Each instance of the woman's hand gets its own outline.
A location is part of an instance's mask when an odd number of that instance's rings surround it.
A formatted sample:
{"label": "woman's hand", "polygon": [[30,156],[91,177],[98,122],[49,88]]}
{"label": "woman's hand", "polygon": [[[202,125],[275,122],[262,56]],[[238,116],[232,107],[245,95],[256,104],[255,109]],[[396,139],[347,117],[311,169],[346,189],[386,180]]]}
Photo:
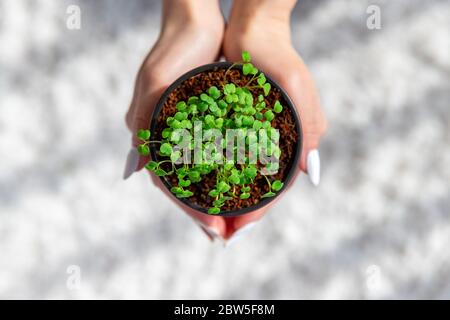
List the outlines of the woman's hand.
{"label": "woman's hand", "polygon": [[[296,106],[301,119],[303,134],[303,149],[299,169],[308,174],[311,182],[317,186],[320,179],[320,161],[318,149],[320,139],[327,129],[327,123],[321,108],[318,93],[313,80],[305,64],[292,45],[289,21],[291,12],[295,4],[296,0],[248,0],[246,1],[235,1],[225,34],[223,47],[225,56],[229,61],[240,61],[242,51],[247,51],[251,54],[252,62],[258,68],[269,75],[283,87],[291,98]],[[234,219],[232,230],[228,230],[229,235],[246,225],[260,218],[268,208],[263,209]]]}
{"label": "woman's hand", "polygon": [[[144,61],[137,75],[133,98],[126,116],[126,123],[132,134],[132,147],[128,155],[124,173],[124,179],[128,178],[131,174],[143,168],[149,159],[144,157],[140,157],[135,148],[139,143],[135,136],[138,129],[148,129],[151,116],[156,104],[164,90],[181,75],[194,68],[214,61],[219,57],[224,31],[224,20],[217,0],[165,0],[163,6],[163,14],[162,29],[158,40]],[[225,235],[225,223],[223,218],[202,214],[183,205],[178,201],[174,201],[185,211],[198,222],[204,231],[212,238]],[[151,173],[152,181],[163,190],[169,197],[173,198],[172,194],[163,187],[160,180]]]}

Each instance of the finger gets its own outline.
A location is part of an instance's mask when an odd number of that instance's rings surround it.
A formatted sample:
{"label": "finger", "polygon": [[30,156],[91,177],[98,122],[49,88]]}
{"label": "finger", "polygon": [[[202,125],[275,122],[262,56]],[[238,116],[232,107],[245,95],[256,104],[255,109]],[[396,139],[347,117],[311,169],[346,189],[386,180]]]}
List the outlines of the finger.
{"label": "finger", "polygon": [[214,241],[215,237],[214,234],[210,233],[207,229],[202,226],[199,225],[200,228],[205,234],[209,239],[210,241]]}
{"label": "finger", "polygon": [[193,210],[190,208],[185,210],[186,213],[193,218],[195,222],[210,233],[213,237],[221,240],[225,239],[226,235],[226,225],[225,221],[223,217],[213,216],[207,215],[203,213]]}
{"label": "finger", "polygon": [[[268,208],[265,207],[244,215],[236,217],[231,218],[227,218],[227,228],[225,236],[226,239],[230,239],[238,234],[244,227],[249,226],[254,226],[254,224],[264,216]],[[247,231],[251,228],[246,228],[245,231]]]}
{"label": "finger", "polygon": [[325,133],[327,126],[326,119],[320,107],[320,102],[313,79],[303,62],[299,60],[298,67],[291,72],[288,72],[280,81],[293,101],[298,111],[301,120],[303,137],[302,152],[299,167],[303,172],[307,173],[312,184],[316,186],[320,183],[320,157],[318,149],[322,135]]}

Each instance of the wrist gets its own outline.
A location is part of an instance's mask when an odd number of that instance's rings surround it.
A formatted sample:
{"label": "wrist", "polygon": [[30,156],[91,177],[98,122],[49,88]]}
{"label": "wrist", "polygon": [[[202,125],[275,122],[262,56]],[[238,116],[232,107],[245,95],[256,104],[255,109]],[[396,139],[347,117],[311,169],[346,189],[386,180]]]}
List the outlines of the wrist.
{"label": "wrist", "polygon": [[247,0],[245,1],[235,1],[232,10],[231,17],[235,19],[244,22],[251,23],[258,20],[264,20],[269,19],[269,21],[276,20],[289,24],[290,16],[297,0]]}
{"label": "wrist", "polygon": [[[218,22],[223,24],[223,18],[218,0],[164,0],[163,5],[163,15],[162,30],[175,26],[181,27],[186,26],[204,26],[213,23],[217,24]],[[208,15],[205,16],[204,12],[208,12]]]}
{"label": "wrist", "polygon": [[290,16],[297,0],[248,0],[244,1],[235,1],[230,17],[229,25],[233,27],[235,31],[238,30],[241,34],[256,33],[270,29],[270,33],[276,33],[285,38],[290,40]]}
{"label": "wrist", "polygon": [[[291,44],[290,16],[297,0],[250,0],[242,1],[236,0],[233,6],[228,25],[226,38],[240,39],[246,42],[245,39],[255,41],[255,39],[260,39],[257,41],[266,41],[263,39],[275,39],[280,43]],[[225,40],[225,48],[229,42]]]}

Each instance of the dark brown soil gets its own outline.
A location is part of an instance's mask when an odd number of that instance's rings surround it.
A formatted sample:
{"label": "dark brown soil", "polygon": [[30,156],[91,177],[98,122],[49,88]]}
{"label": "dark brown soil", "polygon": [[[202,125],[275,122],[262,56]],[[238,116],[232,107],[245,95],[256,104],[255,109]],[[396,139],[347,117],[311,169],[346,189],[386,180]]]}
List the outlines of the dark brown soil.
{"label": "dark brown soil", "polygon": [[[279,180],[284,181],[292,165],[295,156],[297,137],[294,117],[280,93],[276,88],[272,88],[269,94],[265,99],[266,105],[271,108],[277,99],[280,101],[284,107],[282,112],[276,116],[272,122],[272,126],[280,131],[280,137],[279,146],[281,150],[281,154],[278,173],[269,177],[270,181]],[[220,88],[224,85],[225,68],[212,71],[196,75],[182,82],[168,97],[158,117],[155,135],[156,140],[162,140],[161,132],[166,126],[166,117],[173,116],[176,112],[176,104],[180,101],[186,101],[190,96],[197,95],[206,91],[209,87],[214,86]],[[263,194],[269,191],[265,178],[258,173],[251,190],[251,197],[243,201],[238,197],[228,201],[221,208],[221,212],[236,210],[254,205],[260,201]],[[193,184],[188,188],[195,194],[187,200],[193,204],[194,207],[198,206],[206,209],[212,207],[213,198],[208,196],[208,192],[215,187],[216,179],[214,172],[208,175],[203,177],[201,183]],[[226,83],[234,83],[238,86],[244,86],[250,78],[242,74],[240,70],[234,69],[228,72]],[[166,177],[171,185],[177,185],[177,178],[175,174]],[[255,102],[262,90],[255,88],[254,93]],[[163,163],[162,168],[170,171],[170,163],[166,168]],[[160,161],[163,159],[157,159],[154,161]],[[240,187],[236,187],[239,192]]]}

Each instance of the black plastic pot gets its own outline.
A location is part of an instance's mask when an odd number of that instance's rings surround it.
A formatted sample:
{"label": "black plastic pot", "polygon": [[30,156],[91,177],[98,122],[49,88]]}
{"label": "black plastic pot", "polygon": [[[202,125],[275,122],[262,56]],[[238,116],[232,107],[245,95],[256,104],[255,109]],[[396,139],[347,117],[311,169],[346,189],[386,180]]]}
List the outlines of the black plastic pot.
{"label": "black plastic pot", "polygon": [[[295,119],[297,137],[298,137],[296,145],[295,156],[291,167],[285,179],[283,188],[273,197],[260,199],[260,202],[253,206],[231,211],[222,212],[217,215],[226,217],[242,215],[264,207],[278,197],[287,188],[295,174],[300,157],[302,146],[303,137],[301,127],[301,122],[295,107],[291,99],[282,87],[281,87],[265,73],[267,81],[271,84],[272,88],[276,88],[280,91],[282,96],[286,103],[286,107],[290,109]],[[221,69],[228,69],[232,64],[229,62],[218,62],[198,67],[184,74],[175,81],[165,90],[155,108],[152,117],[149,128],[153,135],[155,131],[159,114],[171,92],[176,88],[184,81],[198,74],[209,71],[213,71]],[[177,198],[174,194],[173,196],[176,200],[181,202],[193,209],[208,215],[207,210],[192,203],[186,198]],[[164,185],[168,188],[169,192],[172,186],[165,176],[160,178]],[[153,145],[150,150],[152,159],[157,159],[157,149]],[[242,70],[242,65],[237,65],[232,68]]]}

